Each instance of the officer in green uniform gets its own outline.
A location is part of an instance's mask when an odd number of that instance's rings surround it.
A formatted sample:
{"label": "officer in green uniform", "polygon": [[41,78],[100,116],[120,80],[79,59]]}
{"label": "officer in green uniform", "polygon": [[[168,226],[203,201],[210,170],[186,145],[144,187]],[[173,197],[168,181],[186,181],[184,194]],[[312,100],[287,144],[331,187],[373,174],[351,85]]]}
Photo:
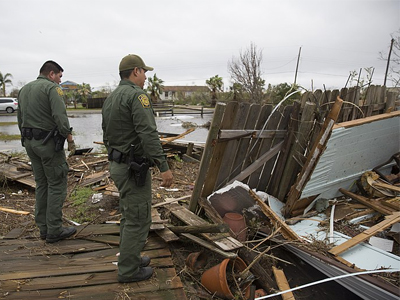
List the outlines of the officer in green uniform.
{"label": "officer in green uniform", "polygon": [[19,129],[21,133],[21,140],[31,161],[36,184],[35,221],[40,231],[40,238],[49,243],[53,243],[71,236],[77,231],[74,227],[62,227],[62,208],[67,192],[67,179],[68,167],[64,150],[65,138],[68,142],[68,148],[73,154],[75,147],[70,126],[67,116],[64,102],[62,97],[63,93],[59,86],[63,71],[60,65],[53,61],[46,61],[40,69],[40,74],[36,80],[25,85],[20,91],[18,96],[19,106],[17,114]]}
{"label": "officer in green uniform", "polygon": [[166,157],[161,145],[156,125],[152,106],[146,93],[143,89],[146,78],[145,73],[154,69],[147,66],[139,56],[131,54],[122,59],[119,66],[121,80],[118,86],[105,101],[102,110],[102,117],[103,139],[109,154],[111,177],[115,183],[120,195],[120,208],[122,215],[120,226],[120,255],[118,261],[118,281],[123,283],[145,280],[151,277],[153,272],[152,268],[148,266],[150,262],[150,258],[146,256],[141,257],[140,254],[145,244],[151,224],[151,175],[148,168],[153,165],[157,166],[161,173],[163,187],[168,187],[172,184],[173,176],[166,161]]}

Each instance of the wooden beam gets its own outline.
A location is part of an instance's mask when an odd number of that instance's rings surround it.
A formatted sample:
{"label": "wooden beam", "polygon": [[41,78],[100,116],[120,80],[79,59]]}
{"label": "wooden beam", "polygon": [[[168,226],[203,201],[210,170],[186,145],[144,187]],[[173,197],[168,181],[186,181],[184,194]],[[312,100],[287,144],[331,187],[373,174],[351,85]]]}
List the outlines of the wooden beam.
{"label": "wooden beam", "polygon": [[339,115],[343,100],[338,97],[335,102],[331,110],[326,118],[323,126],[307,158],[307,160],[295,183],[291,188],[289,192],[286,204],[284,208],[284,215],[288,217],[291,213],[295,202],[298,200],[301,193],[312,174],[313,171],[320,157],[325,149],[330,136],[334,125]]}
{"label": "wooden beam", "polygon": [[204,150],[196,180],[189,206],[189,210],[193,212],[196,210],[198,204],[198,200],[201,194],[206,177],[208,169],[210,165],[213,154],[214,148],[213,142],[217,137],[225,110],[226,106],[225,104],[218,103],[216,107],[211,125]]}
{"label": "wooden beam", "polygon": [[362,118],[350,121],[344,122],[337,124],[333,127],[334,129],[339,128],[348,128],[361,125],[364,124],[386,119],[394,117],[399,117],[400,115],[400,111],[394,111],[394,112],[382,114],[377,115],[364,118]]}
{"label": "wooden beam", "polygon": [[257,137],[258,138],[275,138],[273,137],[283,138],[287,135],[287,130],[252,130],[248,129],[240,130],[231,130],[225,129],[227,130],[220,130],[218,137],[218,141],[230,140],[234,139],[245,138]]}
{"label": "wooden beam", "polygon": [[339,191],[343,194],[352,198],[382,214],[386,215],[390,215],[392,212],[389,207],[385,207],[379,203],[377,202],[373,202],[369,199],[365,197],[361,196],[346,190],[342,188],[339,188]]}
{"label": "wooden beam", "polygon": [[254,198],[256,202],[261,208],[264,214],[268,217],[275,227],[279,227],[281,228],[281,232],[284,237],[289,240],[296,241],[301,241],[301,240],[297,234],[278,216],[276,214],[268,205],[263,202],[255,192],[250,189],[249,191],[250,195]]}
{"label": "wooden beam", "polygon": [[204,247],[215,252],[224,257],[228,258],[233,259],[237,257],[237,254],[232,252],[226,252],[203,240],[189,233],[184,233],[181,235]]}
{"label": "wooden beam", "polygon": [[[272,267],[275,278],[276,281],[280,291],[285,291],[290,289],[290,287],[286,277],[283,271],[284,270],[279,269],[274,266]],[[288,293],[281,294],[282,299],[285,300],[295,300],[294,296],[292,292],[286,292]]]}
{"label": "wooden beam", "polygon": [[281,149],[283,144],[284,144],[284,141],[282,141],[260,157],[244,170],[239,174],[228,182],[227,185],[231,184],[232,183],[236,180],[240,181],[244,179],[250,175],[256,170],[259,168],[266,162],[270,159],[274,157]]}
{"label": "wooden beam", "polygon": [[395,192],[400,193],[400,187],[393,185],[380,182],[376,182],[376,181],[372,183],[373,188],[374,187],[377,187],[386,189],[391,190]]}
{"label": "wooden beam", "polygon": [[229,232],[229,228],[228,224],[204,224],[206,225],[188,226],[167,226],[167,228],[171,230],[173,232],[178,234],[185,233],[224,233]]}
{"label": "wooden beam", "polygon": [[371,227],[363,232],[341,244],[331,249],[329,252],[330,253],[336,256],[342,253],[352,247],[364,241],[394,224],[400,221],[400,212],[396,212],[389,216],[387,216],[385,220]]}
{"label": "wooden beam", "polygon": [[26,211],[21,211],[7,208],[3,207],[0,207],[0,211],[2,211],[15,214],[27,215],[31,213]]}

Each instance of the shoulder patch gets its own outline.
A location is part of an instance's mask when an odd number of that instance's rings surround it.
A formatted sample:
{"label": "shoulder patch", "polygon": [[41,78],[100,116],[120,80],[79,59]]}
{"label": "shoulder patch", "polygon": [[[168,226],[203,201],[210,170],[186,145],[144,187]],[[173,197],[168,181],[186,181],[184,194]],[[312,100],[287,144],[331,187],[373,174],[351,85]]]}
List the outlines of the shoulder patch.
{"label": "shoulder patch", "polygon": [[150,102],[148,96],[146,94],[142,94],[138,96],[138,98],[144,108],[150,108]]}
{"label": "shoulder patch", "polygon": [[59,95],[59,96],[63,96],[63,92],[61,88],[60,87],[56,87],[56,90]]}

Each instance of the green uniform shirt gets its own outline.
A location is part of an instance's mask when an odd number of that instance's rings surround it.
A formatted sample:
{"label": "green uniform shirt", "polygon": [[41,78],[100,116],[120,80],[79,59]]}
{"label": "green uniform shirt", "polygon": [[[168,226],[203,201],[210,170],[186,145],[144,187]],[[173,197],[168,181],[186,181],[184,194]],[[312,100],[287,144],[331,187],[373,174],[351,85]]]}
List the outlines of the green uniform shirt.
{"label": "green uniform shirt", "polygon": [[163,150],[160,141],[154,116],[152,106],[147,94],[140,88],[129,80],[121,80],[120,84],[105,101],[102,110],[102,117],[103,139],[106,147],[115,149],[126,155],[129,155],[131,145],[135,145],[135,155],[140,156],[145,156],[158,166],[161,172],[167,171],[169,167]]}
{"label": "green uniform shirt", "polygon": [[71,133],[69,121],[66,112],[64,101],[62,96],[63,92],[59,86],[44,76],[40,75],[36,80],[25,85],[20,91],[18,97],[18,104],[19,108],[17,113],[19,130],[23,127],[28,128],[37,128],[46,131],[51,131],[56,125],[61,135],[65,137]]}

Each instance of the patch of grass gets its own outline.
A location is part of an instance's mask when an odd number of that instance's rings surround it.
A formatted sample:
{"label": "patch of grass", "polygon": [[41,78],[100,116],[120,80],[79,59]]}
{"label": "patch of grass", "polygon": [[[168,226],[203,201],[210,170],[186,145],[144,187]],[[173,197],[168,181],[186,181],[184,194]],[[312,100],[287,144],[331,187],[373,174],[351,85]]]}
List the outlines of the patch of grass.
{"label": "patch of grass", "polygon": [[70,199],[72,202],[72,207],[76,207],[76,211],[73,217],[73,221],[80,223],[89,222],[90,222],[96,218],[96,215],[92,212],[90,212],[90,208],[87,203],[88,200],[93,194],[94,193],[91,188],[87,187],[83,187],[75,190],[70,197]]}
{"label": "patch of grass", "polygon": [[16,140],[20,140],[21,138],[20,134],[12,135],[5,134],[1,132],[0,133],[0,140],[5,141]]}
{"label": "patch of grass", "polygon": [[0,122],[0,126],[3,126],[16,125],[19,123],[17,122]]}

